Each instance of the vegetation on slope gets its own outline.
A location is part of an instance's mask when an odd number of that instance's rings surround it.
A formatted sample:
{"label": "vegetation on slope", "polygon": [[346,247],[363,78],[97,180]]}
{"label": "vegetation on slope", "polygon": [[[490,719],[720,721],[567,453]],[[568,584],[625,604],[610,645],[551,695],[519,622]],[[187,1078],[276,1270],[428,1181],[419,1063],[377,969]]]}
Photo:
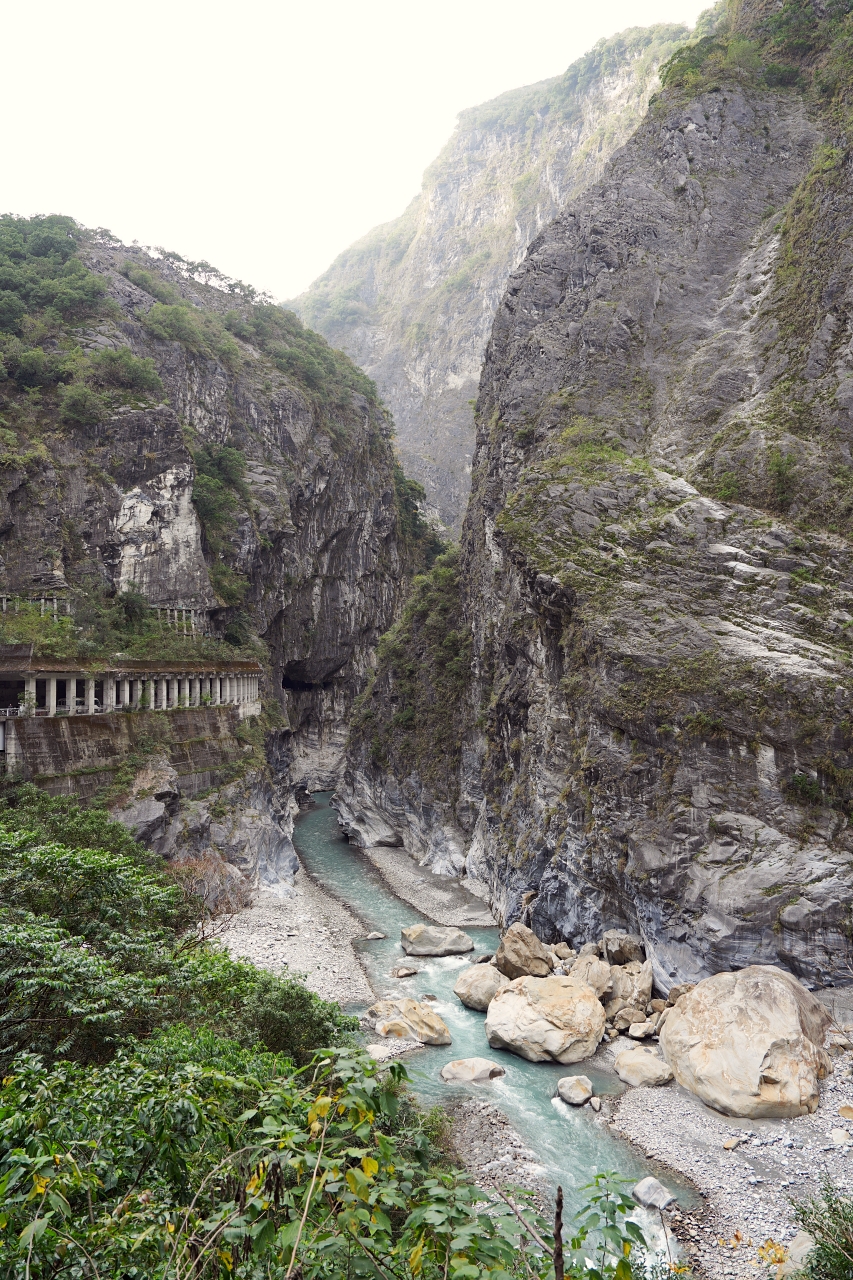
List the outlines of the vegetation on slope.
{"label": "vegetation on slope", "polygon": [[[485,1197],[449,1166],[440,1146],[441,1118],[418,1111],[404,1090],[405,1070],[397,1063],[381,1071],[353,1045],[354,1021],[289,977],[280,978],[231,959],[204,935],[202,908],[180,879],[133,843],[118,824],[24,786],[0,800],[0,1181],[0,1271],[11,1280],[67,1277],[91,1280],[173,1280],[380,1276],[401,1280],[504,1280],[553,1276],[548,1227],[530,1207],[481,1206]],[[612,1230],[594,1249],[599,1275],[622,1280],[645,1274],[641,1233],[624,1219],[634,1204],[611,1176],[592,1184],[590,1206],[575,1226],[566,1274],[588,1275],[582,1256],[593,1251],[590,1230],[603,1220]]]}
{"label": "vegetation on slope", "polygon": [[373,763],[401,778],[416,770],[421,778],[441,799],[450,796],[457,784],[472,646],[469,631],[462,614],[459,586],[458,552],[454,547],[438,557],[429,572],[415,578],[401,619],[379,642],[377,670],[369,686],[356,705],[351,730],[351,742],[368,744]]}

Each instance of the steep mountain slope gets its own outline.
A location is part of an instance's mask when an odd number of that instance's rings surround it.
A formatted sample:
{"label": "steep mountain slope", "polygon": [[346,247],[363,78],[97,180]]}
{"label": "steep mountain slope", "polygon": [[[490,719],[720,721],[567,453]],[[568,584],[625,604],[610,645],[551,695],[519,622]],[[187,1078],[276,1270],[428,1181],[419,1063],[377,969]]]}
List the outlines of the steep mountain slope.
{"label": "steep mountain slope", "polygon": [[375,380],[395,419],[400,454],[406,471],[425,486],[428,505],[451,530],[459,531],[469,492],[474,433],[471,406],[492,321],[509,275],[540,228],[551,220],[564,202],[597,180],[607,159],[634,131],[657,84],[657,68],[688,35],[686,27],[661,25],[646,29],[634,28],[602,42],[559,77],[519,89],[461,114],[455,134],[425,175],[422,191],[398,220],[378,228],[350,248],[292,305],[304,319],[352,357]]}
{"label": "steep mountain slope", "polygon": [[[0,218],[0,594],[20,597],[59,596],[58,619],[24,603],[0,617],[2,640],[31,640],[54,657],[93,658],[118,650],[138,658],[261,656],[269,665],[266,720],[245,738],[251,776],[243,768],[246,806],[279,813],[287,790],[273,797],[262,749],[263,730],[273,730],[274,777],[280,784],[327,783],[336,775],[350,705],[364,682],[376,641],[394,618],[406,576],[429,541],[411,513],[411,496],[390,448],[391,423],[367,377],[292,316],[202,265],[123,246],[105,232],[89,233],[63,217],[27,220]],[[186,636],[188,608],[205,638]],[[180,609],[179,628],[163,623]]]}
{"label": "steep mountain slope", "polygon": [[[459,566],[421,590],[422,601],[440,589],[460,655],[471,646],[462,683],[430,631],[437,607],[410,609],[383,645],[384,660],[360,713],[341,805],[345,821],[362,838],[405,842],[446,871],[466,869],[507,922],[525,916],[543,936],[586,938],[619,923],[642,930],[661,986],[753,962],[782,963],[814,985],[850,984],[853,894],[853,680],[851,676],[853,459],[850,122],[853,117],[849,4],[740,2],[724,31],[676,55],[642,126],[592,189],[573,203],[535,240],[501,302],[482,374],[474,484]],[[453,724],[432,762],[421,705],[443,702]],[[430,654],[431,687],[407,677],[420,651]]]}

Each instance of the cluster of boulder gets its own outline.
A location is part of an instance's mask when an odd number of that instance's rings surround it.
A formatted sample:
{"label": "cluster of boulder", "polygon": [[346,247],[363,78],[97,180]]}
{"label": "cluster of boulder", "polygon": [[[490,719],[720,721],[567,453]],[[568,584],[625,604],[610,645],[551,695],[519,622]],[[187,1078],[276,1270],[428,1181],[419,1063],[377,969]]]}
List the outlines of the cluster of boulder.
{"label": "cluster of boulder", "polygon": [[[576,951],[564,942],[545,944],[527,927],[517,922],[507,929],[494,956],[483,956],[461,973],[453,990],[465,1006],[484,1013],[488,1046],[513,1052],[528,1060],[575,1064],[593,1055],[604,1038],[625,1043],[613,1062],[619,1078],[631,1086],[654,1086],[675,1080],[721,1113],[747,1117],[792,1117],[816,1110],[819,1099],[818,1082],[832,1070],[824,1045],[831,1020],[827,1011],[793,976],[772,966],[754,966],[672,988],[665,999],[653,997],[652,965],[638,936],[614,929]],[[398,998],[379,1000],[367,1013],[376,1032],[439,1046],[452,1043],[446,1024],[424,1001]],[[420,924],[401,931],[406,955],[452,955],[473,951],[473,940],[461,930]],[[504,1072],[489,1059],[467,1059],[447,1064],[441,1075],[446,1080],[486,1080]],[[579,1106],[594,1097],[585,1076],[561,1080],[563,1100]]]}

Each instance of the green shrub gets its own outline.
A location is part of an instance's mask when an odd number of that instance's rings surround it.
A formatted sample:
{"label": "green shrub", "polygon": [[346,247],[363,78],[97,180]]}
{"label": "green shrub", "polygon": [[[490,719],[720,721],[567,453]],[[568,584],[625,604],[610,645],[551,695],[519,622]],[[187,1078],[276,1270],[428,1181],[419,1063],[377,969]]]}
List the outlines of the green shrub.
{"label": "green shrub", "polygon": [[168,282],[154,272],[142,268],[130,261],[126,261],[122,268],[122,274],[133,283],[164,305],[183,305],[183,300],[178,290]]}
{"label": "green shrub", "polygon": [[207,344],[199,313],[185,304],[175,305],[156,303],[142,318],[143,325],[153,337],[166,341],[176,341],[198,354],[207,354]]}
{"label": "green shrub", "polygon": [[808,1257],[802,1274],[810,1280],[853,1280],[853,1197],[836,1188],[828,1177],[823,1178],[820,1197],[794,1203],[794,1210],[798,1224],[811,1235],[815,1243]]}
{"label": "green shrub", "polygon": [[126,347],[122,347],[117,350],[107,350],[93,356],[91,360],[92,380],[98,385],[106,387],[115,387],[160,395],[164,393],[163,384],[156,371],[152,358],[138,358]]}
{"label": "green shrub", "polygon": [[69,424],[84,427],[93,426],[103,421],[107,411],[103,398],[81,382],[69,386],[62,390],[60,416],[62,421]]}

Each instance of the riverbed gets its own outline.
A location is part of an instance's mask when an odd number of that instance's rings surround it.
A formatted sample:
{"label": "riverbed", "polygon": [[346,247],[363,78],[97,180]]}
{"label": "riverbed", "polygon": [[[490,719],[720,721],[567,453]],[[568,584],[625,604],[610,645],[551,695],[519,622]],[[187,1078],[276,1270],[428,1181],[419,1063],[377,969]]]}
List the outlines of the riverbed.
{"label": "riverbed", "polygon": [[[825,1172],[843,1188],[851,1185],[848,1149],[834,1147],[829,1133],[839,1122],[838,1107],[853,1104],[852,1056],[839,1058],[816,1114],[785,1122],[732,1120],[714,1113],[677,1085],[624,1092],[611,1064],[624,1039],[600,1048],[594,1058],[570,1067],[530,1062],[488,1047],[483,1016],[464,1007],[451,990],[460,971],[478,956],[496,949],[498,933],[484,904],[455,882],[431,874],[398,848],[362,851],[348,845],[326,792],[298,816],[293,841],[307,875],[298,874],[289,899],[266,895],[234,921],[226,945],[265,967],[304,974],[310,988],[360,1014],[381,994],[429,996],[454,1037],[451,1047],[418,1049],[405,1057],[413,1089],[425,1105],[442,1104],[453,1114],[457,1154],[481,1185],[523,1186],[539,1192],[545,1202],[559,1183],[571,1207],[581,1199],[581,1188],[595,1172],[613,1169],[634,1180],[652,1172],[677,1195],[676,1232],[699,1275],[730,1278],[756,1276],[757,1246],[769,1237],[787,1242],[796,1232],[790,1197],[815,1194]],[[406,959],[400,945],[400,928],[424,919],[463,926],[475,942],[474,952],[462,957]],[[446,1086],[437,1073],[447,1060],[482,1055],[499,1060],[507,1075],[483,1086]],[[553,1096],[560,1076],[585,1073],[603,1099],[602,1112],[570,1108]],[[391,971],[404,963],[419,970],[412,978],[394,979]],[[661,1223],[640,1215],[659,1244]],[[734,1135],[744,1138],[735,1151],[723,1146]],[[370,942],[370,931],[386,935]]]}
{"label": "riverbed", "polygon": [[[353,943],[376,994],[406,995],[419,1000],[434,996],[428,1003],[444,1020],[453,1039],[450,1047],[424,1047],[406,1057],[413,1090],[425,1106],[471,1098],[478,1108],[486,1102],[501,1112],[524,1145],[521,1151],[513,1144],[499,1154],[484,1147],[484,1170],[511,1183],[515,1171],[526,1186],[538,1177],[551,1190],[562,1184],[568,1207],[576,1207],[583,1198],[581,1191],[595,1173],[616,1170],[634,1182],[654,1171],[635,1148],[614,1135],[608,1123],[609,1107],[598,1116],[589,1108],[571,1108],[555,1097],[557,1081],[568,1074],[587,1074],[598,1094],[615,1098],[623,1089],[615,1077],[589,1061],[571,1066],[528,1062],[511,1053],[489,1049],[484,1030],[485,1015],[466,1008],[452,992],[459,974],[479,956],[496,950],[500,938],[496,927],[473,923],[489,916],[482,903],[467,892],[411,865],[406,896],[416,897],[419,886],[432,911],[428,916],[392,892],[386,879],[388,862],[378,864],[349,844],[339,827],[328,793],[318,793],[313,806],[298,817],[293,840],[302,863],[316,883],[347,904],[369,930],[386,936]],[[474,951],[463,956],[406,958],[400,944],[400,928],[439,917],[442,923],[462,923],[476,945]],[[448,1086],[439,1079],[440,1068],[451,1059],[484,1055],[499,1062],[507,1074],[484,1086]],[[392,978],[392,971],[404,963],[419,970],[413,977]],[[675,1182],[671,1189],[688,1204],[692,1196],[686,1185]]]}

